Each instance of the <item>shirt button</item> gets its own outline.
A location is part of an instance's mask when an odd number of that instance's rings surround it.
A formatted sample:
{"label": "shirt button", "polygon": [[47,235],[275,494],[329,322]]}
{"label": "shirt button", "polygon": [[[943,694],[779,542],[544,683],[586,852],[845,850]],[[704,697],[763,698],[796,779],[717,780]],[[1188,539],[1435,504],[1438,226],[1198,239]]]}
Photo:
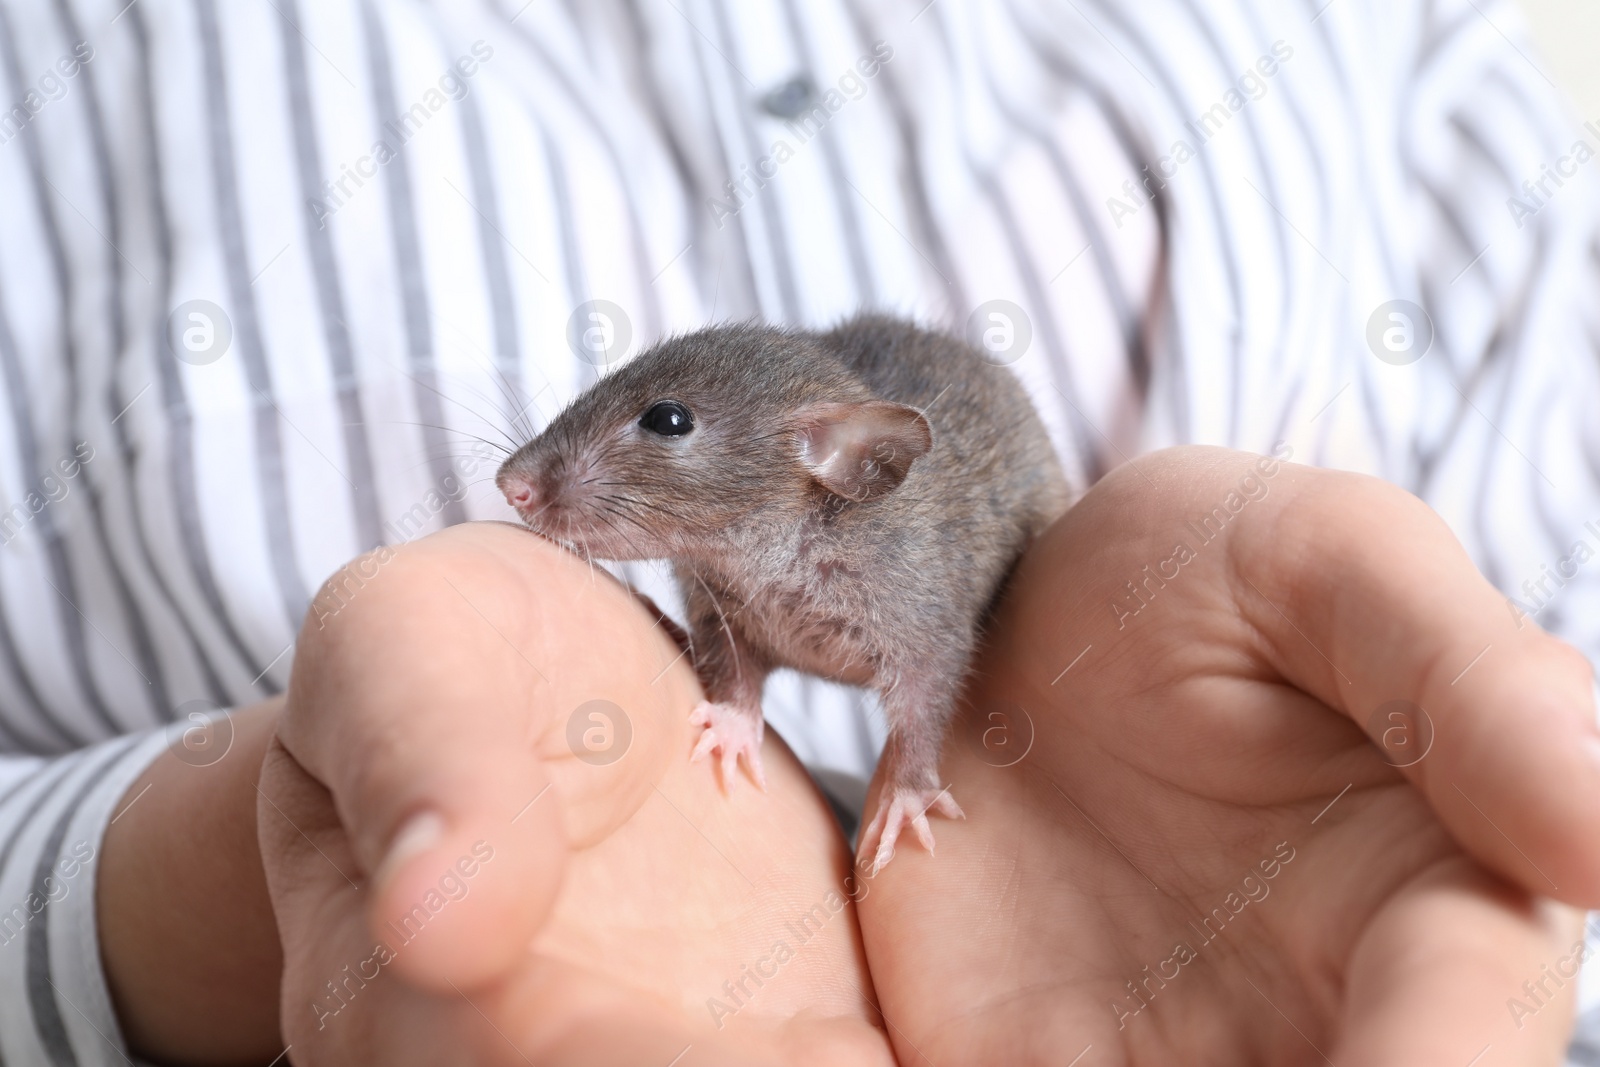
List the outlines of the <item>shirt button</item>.
{"label": "shirt button", "polygon": [[759,106],[768,114],[778,119],[792,120],[811,110],[817,99],[816,87],[809,75],[798,74],[760,97]]}

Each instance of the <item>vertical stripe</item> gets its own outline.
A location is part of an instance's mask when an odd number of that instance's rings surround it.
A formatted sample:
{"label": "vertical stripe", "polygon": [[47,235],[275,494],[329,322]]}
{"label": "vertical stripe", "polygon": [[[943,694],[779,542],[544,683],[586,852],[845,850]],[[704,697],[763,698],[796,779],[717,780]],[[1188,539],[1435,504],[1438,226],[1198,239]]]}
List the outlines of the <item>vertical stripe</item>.
{"label": "vertical stripe", "polygon": [[[625,195],[632,266],[635,274],[638,296],[643,305],[642,340],[654,340],[665,326],[657,290],[653,283],[650,249],[643,230],[639,209],[640,192],[635,174],[637,168],[630,166],[622,151],[613,139],[612,130],[615,124],[596,110],[592,102],[592,95],[576,84],[556,56],[545,47],[543,41],[513,15],[508,17],[507,26],[539,60],[543,70],[551,76],[562,90],[568,103],[594,132],[596,140],[604,152]],[[504,4],[499,4],[499,11],[505,15]]]}
{"label": "vertical stripe", "polygon": [[[166,421],[167,473],[172,499],[172,512],[182,544],[181,559],[186,562],[212,617],[206,624],[215,626],[250,676],[259,677],[267,665],[246,646],[223,599],[212,568],[199,509],[193,419],[178,366],[167,350],[166,313],[170,307],[174,257],[171,226],[166,207],[162,145],[149,36],[143,12],[135,5],[126,13],[135,41],[139,74],[137,82],[147,169],[145,177],[150,191],[150,209],[157,250],[157,319],[153,322],[150,352]],[[271,695],[277,686],[263,678],[258,685]],[[201,651],[209,672],[214,672],[209,655]]]}
{"label": "vertical stripe", "polygon": [[[120,729],[102,699],[92,674],[81,617],[76,611],[77,588],[69,567],[61,536],[48,507],[43,507],[35,516],[53,577],[46,577],[66,605],[57,604],[56,616],[60,619],[69,660],[78,686],[90,710],[109,734],[119,733]],[[8,404],[24,472],[36,476],[41,469],[32,426],[31,399],[5,306],[4,287],[0,283],[0,374],[4,375]],[[26,680],[26,670],[19,662],[20,674],[30,698],[44,706],[35,687]],[[59,717],[55,711],[47,711],[51,718]]]}
{"label": "vertical stripe", "polygon": [[[1418,444],[1417,492],[1425,494],[1431,491],[1442,460],[1449,457],[1462,430],[1480,417],[1469,398],[1479,393],[1483,380],[1498,363],[1513,357],[1520,330],[1507,328],[1507,320],[1518,325],[1535,288],[1535,281],[1530,275],[1514,298],[1508,300],[1506,293],[1496,294],[1501,306],[1499,323],[1476,358],[1464,368],[1464,377],[1451,368],[1460,396],[1453,391],[1443,399],[1453,408],[1446,430],[1429,449]],[[1464,144],[1491,170],[1506,189],[1516,187],[1506,165],[1475,126],[1463,116],[1456,115],[1452,124]],[[1418,171],[1408,168],[1408,175],[1430,197],[1467,257],[1474,254],[1473,243],[1458,210]],[[1545,260],[1548,216],[1534,223],[1535,254],[1530,261],[1536,265]],[[1483,464],[1480,493],[1488,493],[1489,464]],[[1436,343],[1445,337],[1447,328],[1437,328]],[[1432,303],[1437,311],[1443,305]],[[1507,390],[1498,390],[1502,398]]]}
{"label": "vertical stripe", "polygon": [[[566,158],[541,121],[536,126],[542,156],[546,163],[548,183],[554,202],[550,213],[554,219],[559,230],[559,240],[562,256],[562,273],[566,286],[569,305],[575,308],[587,298],[588,289],[581,249],[575,228],[577,221],[568,187]],[[580,360],[578,366],[580,371],[598,372],[596,368]]]}
{"label": "vertical stripe", "polygon": [[[60,326],[68,396],[68,440],[75,444],[88,438],[82,431],[83,368],[75,332],[77,287],[53,202],[45,191],[48,182],[37,138],[31,128],[22,134],[57,285],[63,318]],[[115,595],[132,638],[140,672],[152,689],[146,697],[164,717],[171,705],[164,676],[164,667],[155,652],[148,627],[116,555],[108,530],[96,468],[83,471],[85,496],[99,549],[103,552]],[[120,233],[120,216],[108,184],[101,188],[106,225],[110,230],[104,261],[110,269],[106,311],[111,330],[113,355],[121,350],[125,329],[122,301],[122,261],[116,247]],[[104,134],[90,65],[84,64],[78,73],[86,80],[85,106],[92,134]],[[60,544],[63,593],[77,612],[78,606],[72,575],[66,564],[67,538],[63,536]],[[103,136],[91,139],[98,179],[110,165]],[[115,413],[116,397],[114,380],[109,378],[105,395],[108,420]],[[7,26],[8,56],[13,77],[20,72]],[[82,40],[68,14],[63,14],[64,26],[71,41]],[[98,685],[90,675],[91,692],[98,693]]]}
{"label": "vertical stripe", "polygon": [[[1303,0],[1303,5],[1314,26],[1329,66],[1338,83],[1337,91],[1343,99],[1355,99],[1340,50],[1333,40],[1331,28],[1338,12],[1319,18],[1324,0]],[[1367,429],[1376,439],[1377,452],[1388,462],[1393,460],[1395,445],[1390,429],[1390,420],[1385,417],[1375,392],[1375,385],[1369,363],[1358,376],[1358,387],[1367,422]],[[1412,293],[1411,279],[1402,277],[1395,252],[1388,238],[1386,227],[1380,224],[1364,226],[1364,235],[1371,239],[1379,251],[1385,268],[1384,287],[1390,293]],[[1363,203],[1377,216],[1378,195],[1371,185],[1374,168],[1363,161],[1347,170],[1359,178],[1363,187]],[[1358,152],[1363,145],[1358,136],[1351,146]]]}
{"label": "vertical stripe", "polygon": [[[397,156],[383,168],[395,269],[400,291],[402,320],[407,342],[409,373],[413,379],[415,401],[424,424],[421,428],[436,488],[452,484],[453,475],[448,458],[448,444],[435,364],[428,289],[426,285],[407,153],[402,145]],[[375,114],[381,128],[396,129],[400,115],[394,91],[392,62],[385,31],[370,0],[361,0],[360,7]],[[443,519],[446,526],[466,521],[467,517],[458,495],[445,492]]]}
{"label": "vertical stripe", "polygon": [[[906,212],[918,237],[915,247],[924,250],[945,285],[948,312],[953,323],[964,319],[969,307],[969,301],[930,199],[922,165],[922,140],[919,125],[908,104],[908,94],[891,64],[880,66],[879,76],[886,91],[886,100],[897,135],[900,183],[908,200]],[[864,53],[872,49],[876,29],[860,11],[858,0],[844,0],[856,34],[857,44]]]}
{"label": "vertical stripe", "polygon": [[[764,224],[767,260],[776,279],[781,306],[780,311],[783,320],[789,323],[802,322],[801,304],[779,200],[779,191],[775,185],[756,197]],[[743,142],[744,161],[752,167],[762,153],[749,112],[749,103],[736,87],[728,93],[724,103],[733,113],[732,122]],[[732,40],[732,27],[722,0],[706,0],[714,11],[721,53],[737,56],[741,53]],[[733,85],[732,78],[724,71],[724,84]],[[738,63],[738,58],[724,61],[730,65]],[[772,309],[763,309],[770,315]]]}
{"label": "vertical stripe", "polygon": [[[26,664],[22,661],[6,613],[0,610],[0,661],[17,685],[26,704],[26,709],[8,707],[3,711],[9,725],[22,730],[19,712],[24,710],[54,736],[54,740],[27,747],[29,752],[49,754],[88,744],[89,738],[68,726],[41,698]],[[6,594],[4,587],[0,585],[0,601],[4,601]]]}
{"label": "vertical stripe", "polygon": [[[1157,191],[1151,205],[1156,216],[1157,254],[1143,317],[1145,321],[1139,350],[1146,359],[1130,368],[1141,396],[1148,398],[1148,386],[1154,375],[1152,335],[1159,332],[1168,406],[1174,421],[1174,438],[1182,442],[1191,439],[1191,397],[1187,387],[1188,373],[1185,340],[1175,321],[1173,285],[1173,232],[1171,199],[1164,188]],[[1026,26],[1019,29],[1019,36],[1055,78],[1085,94],[1094,105],[1101,120],[1107,124],[1127,161],[1139,172],[1158,163],[1144,147],[1123,110],[1120,95],[1090,76],[1057,48],[1042,27]],[[1022,16],[1016,9],[1016,0],[1007,0],[1007,8],[1020,23]]]}
{"label": "vertical stripe", "polygon": [[[1225,415],[1227,439],[1231,444],[1236,435],[1239,421],[1237,380],[1243,371],[1242,333],[1240,328],[1245,314],[1241,273],[1237,258],[1239,251],[1231,243],[1219,239],[1230,232],[1230,217],[1221,200],[1220,185],[1213,160],[1202,150],[1197,155],[1205,198],[1219,242],[1212,250],[1221,261],[1233,327],[1226,342],[1230,362],[1226,370],[1233,401]],[[1089,0],[1098,12],[1110,21],[1123,39],[1142,61],[1139,68],[1152,70],[1168,118],[1176,118],[1178,125],[1187,122],[1187,99],[1176,83],[1154,44],[1138,33],[1121,11],[1098,0]],[[1174,261],[1168,264],[1169,269],[1177,269]]]}
{"label": "vertical stripe", "polygon": [[[57,614],[79,687],[89,710],[109,735],[122,732],[94,676],[80,606],[82,599],[63,536],[48,506],[37,513],[34,520],[49,560],[50,582],[66,605],[57,605]],[[40,225],[45,237],[60,303],[59,331],[67,377],[69,436],[76,441],[77,363],[72,327],[72,287],[44,177],[36,130],[30,122],[18,134],[26,153]],[[46,471],[40,456],[32,415],[33,401],[8,321],[0,326],[0,354],[21,462],[25,475],[38,480]],[[9,12],[0,4],[0,53],[6,69],[6,83],[13,99],[21,100],[26,93]],[[0,320],[6,317],[4,302],[0,299]],[[92,488],[87,495],[96,500]]]}
{"label": "vertical stripe", "polygon": [[631,32],[632,60],[641,86],[637,101],[650,125],[659,135],[671,159],[678,182],[678,191],[682,199],[685,218],[691,220],[697,232],[705,223],[699,212],[701,204],[695,168],[691,166],[687,152],[665,110],[664,92],[659,91],[655,81],[655,41],[639,8],[639,0],[621,0],[623,13]]}
{"label": "vertical stripe", "polygon": [[[1278,266],[1277,278],[1281,287],[1278,332],[1266,346],[1256,345],[1255,350],[1273,354],[1284,352],[1292,314],[1291,306],[1297,272],[1292,271],[1285,224],[1277,172],[1262,140],[1259,109],[1246,106],[1240,113],[1255,164],[1254,170],[1265,187],[1263,193],[1271,210],[1261,213],[1273,233]],[[1216,28],[1197,7],[1195,0],[1181,0],[1214,62],[1214,68],[1220,79],[1233,79],[1234,75],[1230,63],[1230,57],[1217,35]],[[1255,380],[1254,367],[1242,367],[1233,384],[1233,421],[1228,441],[1236,446],[1240,440],[1239,430],[1245,404],[1245,379]],[[1323,246],[1325,234],[1320,234],[1315,247]],[[1251,315],[1247,321],[1254,322],[1257,316]]]}
{"label": "vertical stripe", "polygon": [[[829,182],[831,197],[837,211],[837,224],[849,254],[848,259],[857,296],[857,308],[867,308],[877,304],[876,286],[863,241],[864,236],[859,211],[846,172],[834,127],[830,124],[819,131],[816,139],[820,142]],[[821,74],[811,40],[795,0],[781,0],[787,28],[805,68],[815,82],[821,82]]]}
{"label": "vertical stripe", "polygon": [[[990,72],[986,72],[986,87],[1007,122],[1020,131],[1046,159],[1068,204],[1087,238],[1098,279],[1122,338],[1131,378],[1142,401],[1148,382],[1148,361],[1141,324],[1133,308],[1101,224],[1102,215],[1091,208],[1088,198],[1059,144],[1039,122],[1021,111],[1005,96]],[[1132,165],[1137,161],[1130,158],[1127,162]]]}
{"label": "vertical stripe", "polygon": [[[1073,360],[1067,349],[1054,308],[1027,244],[1022,225],[1012,204],[991,167],[981,165],[973,155],[962,126],[962,160],[999,223],[1013,264],[1025,291],[1025,306],[1034,320],[1035,331],[1045,350],[1045,361],[1053,383],[1070,409],[1066,415],[1082,485],[1094,484],[1105,473],[1106,465],[1100,450],[1100,437],[1084,410],[1084,404],[1073,373]],[[959,72],[961,65],[944,12],[937,12],[934,24],[945,50],[951,70]]]}
{"label": "vertical stripe", "polygon": [[[107,287],[107,318],[111,326],[111,359],[107,368],[104,397],[105,415],[113,427],[119,453],[108,459],[116,463],[115,473],[107,480],[119,488],[132,522],[127,523],[144,572],[182,629],[213,701],[227,704],[228,696],[188,617],[155,562],[145,525],[145,500],[135,485],[128,459],[136,454],[127,423],[120,420],[129,403],[118,388],[127,351],[127,328],[124,300],[125,274],[119,248],[124,237],[121,213],[113,178],[114,170],[99,93],[98,78],[91,64],[85,62],[78,71],[85,87],[85,108],[93,149],[95,177],[109,234],[104,263],[109,267],[111,284]],[[161,674],[160,664],[131,590],[116,567],[114,547],[110,541],[98,492],[94,488],[89,472],[92,512],[105,552],[112,564],[126,614],[133,622],[137,650],[155,689],[153,698],[163,718],[170,720],[175,713],[174,702]],[[55,7],[67,40],[74,43],[85,39],[69,0],[55,0]]]}
{"label": "vertical stripe", "polygon": [[[714,321],[717,302],[720,296],[726,249],[731,245],[738,257],[734,267],[734,277],[745,280],[748,313],[754,317],[766,314],[763,286],[755,264],[751,221],[742,209],[732,215],[738,227],[737,234],[720,243],[717,276],[708,315]],[[715,137],[716,160],[731,187],[734,164],[733,153],[723,124],[719,119],[718,100],[696,28],[696,36],[689,41],[689,55],[707,118]],[[725,219],[717,219],[717,227],[720,232]],[[697,210],[692,218],[704,219]],[[684,21],[692,23],[688,16],[684,15]]]}
{"label": "vertical stripe", "polygon": [[[1328,173],[1322,150],[1313,132],[1296,88],[1300,83],[1294,78],[1285,78],[1279,91],[1305,151],[1302,161],[1310,173],[1314,185],[1309,200],[1318,206],[1318,233],[1325,235],[1334,231],[1333,201],[1328,182]],[[1281,404],[1282,416],[1270,440],[1275,443],[1286,439],[1289,429],[1289,420],[1305,390],[1307,379],[1316,369],[1307,365],[1309,361],[1280,358],[1276,366],[1295,375],[1289,393]],[[1264,43],[1270,40],[1257,8],[1257,0],[1247,0],[1241,5],[1254,38]],[[1294,340],[1290,337],[1283,348],[1274,348],[1274,354],[1287,353]],[[1293,291],[1286,288],[1286,302]],[[1285,325],[1289,322],[1286,304]]]}
{"label": "vertical stripe", "polygon": [[206,89],[207,138],[219,230],[236,338],[251,392],[258,486],[262,499],[268,555],[289,629],[296,632],[310,602],[295,546],[285,458],[271,374],[252,287],[243,213],[236,176],[228,87],[215,0],[194,0]]}
{"label": "vertical stripe", "polygon": [[341,415],[355,528],[361,552],[371,550],[383,543],[373,458],[365,433],[366,421],[358,385],[342,285],[330,231],[310,207],[319,200],[322,169],[303,40],[300,32],[297,0],[280,0],[279,38],[283,55],[289,114],[292,122],[300,196],[306,208],[302,213],[317,299],[339,411]]}
{"label": "vertical stripe", "polygon": [[469,94],[461,100],[463,142],[474,195],[480,248],[493,325],[496,368],[515,398],[520,398],[523,385],[517,316],[499,204],[499,194],[495,186],[489,148],[476,95]]}
{"label": "vertical stripe", "polygon": [[1106,471],[1106,462],[1101,452],[1098,432],[1089,420],[1072,372],[1073,360],[1065,345],[1055,311],[1029,252],[1021,225],[1008,198],[991,171],[981,168],[969,154],[965,160],[1000,223],[1016,270],[1026,292],[1027,303],[1032,307],[1038,335],[1043,342],[1052,379],[1071,409],[1066,415],[1072,430],[1082,485],[1094,484]]}

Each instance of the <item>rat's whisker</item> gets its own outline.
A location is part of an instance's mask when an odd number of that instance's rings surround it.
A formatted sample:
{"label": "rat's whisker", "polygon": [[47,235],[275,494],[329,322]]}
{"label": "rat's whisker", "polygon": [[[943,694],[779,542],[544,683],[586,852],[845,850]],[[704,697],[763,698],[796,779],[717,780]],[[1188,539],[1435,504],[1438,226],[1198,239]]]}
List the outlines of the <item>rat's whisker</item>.
{"label": "rat's whisker", "polygon": [[[531,526],[532,520],[536,518],[552,505],[555,501],[550,501],[530,515],[525,517],[523,521]],[[570,528],[570,516],[566,525],[564,529]]]}
{"label": "rat's whisker", "polygon": [[513,452],[522,446],[512,438],[495,421],[487,418],[458,399],[449,395],[430,382],[424,380],[420,377],[383,360],[387,364],[423,388],[435,394],[443,400],[455,405],[493,429],[508,441]]}
{"label": "rat's whisker", "polygon": [[662,505],[656,504],[646,500],[600,495],[596,499],[642,508],[655,512],[661,513],[685,523],[690,521],[688,517]]}
{"label": "rat's whisker", "polygon": [[[514,416],[527,405],[520,405],[513,394],[508,393],[506,386],[495,381],[509,407],[510,414],[497,400],[480,389],[468,379],[457,375],[449,375],[446,383],[468,390],[472,395],[488,404],[498,417],[492,420],[468,407],[477,417],[509,438],[510,434],[505,434],[505,425],[515,429]],[[493,375],[504,376],[504,372],[487,361],[473,360]],[[532,433],[525,439],[531,439]]]}
{"label": "rat's whisker", "polygon": [[520,422],[528,408],[533,405],[539,395],[550,388],[548,381],[539,392],[532,395],[524,402],[520,400],[520,395],[525,391],[521,383],[520,367],[513,363],[510,368],[516,375],[515,382],[498,360],[488,364],[494,383],[508,406],[509,411],[506,420],[511,429],[523,434],[528,440],[536,436],[530,424]]}
{"label": "rat's whisker", "polygon": [[[642,555],[642,551],[627,535],[622,529],[608,519],[604,515],[596,513],[595,517],[606,524],[610,528],[630,546],[636,554]],[[625,578],[623,584],[627,584]],[[648,528],[645,533],[649,533]]]}
{"label": "rat's whisker", "polygon": [[538,399],[547,392],[553,392],[553,386],[547,381],[539,390],[532,394],[526,402],[513,410],[510,420],[512,429],[523,435],[526,440],[531,440],[538,435],[533,416],[530,412],[537,410],[541,421],[546,425],[551,421],[538,406]]}
{"label": "rat's whisker", "polygon": [[[600,510],[631,522],[638,527],[648,535],[652,533],[651,529],[636,518],[623,511],[609,507],[602,507]],[[630,540],[630,546],[634,548],[638,552],[638,546],[633,544]]]}
{"label": "rat's whisker", "polygon": [[461,454],[445,453],[441,455],[426,455],[401,469],[408,474],[425,469],[431,472],[441,460],[445,462],[464,461],[473,458],[468,454]]}
{"label": "rat's whisker", "polygon": [[666,515],[670,518],[674,518],[681,523],[687,523],[691,521],[687,518],[669,511],[663,507],[640,506],[637,501],[624,501],[624,499],[614,498],[614,496],[597,496],[597,501],[607,501],[622,507],[620,509],[630,513],[628,517],[632,518],[632,512],[629,512],[631,506],[633,510],[641,507],[649,512],[656,512],[656,514]]}
{"label": "rat's whisker", "polygon": [[405,426],[429,428],[464,437],[509,454],[512,450],[506,445],[496,441],[482,437],[456,427],[431,423],[402,420],[385,420],[379,423],[358,420],[342,424],[348,426]]}
{"label": "rat's whisker", "polygon": [[[629,495],[597,495],[597,499],[604,499],[627,504],[636,507],[658,511],[676,517],[682,518],[670,509],[647,497],[640,497]],[[603,482],[598,484],[603,487],[619,486],[624,488],[635,489],[640,488],[632,483],[620,482]]]}

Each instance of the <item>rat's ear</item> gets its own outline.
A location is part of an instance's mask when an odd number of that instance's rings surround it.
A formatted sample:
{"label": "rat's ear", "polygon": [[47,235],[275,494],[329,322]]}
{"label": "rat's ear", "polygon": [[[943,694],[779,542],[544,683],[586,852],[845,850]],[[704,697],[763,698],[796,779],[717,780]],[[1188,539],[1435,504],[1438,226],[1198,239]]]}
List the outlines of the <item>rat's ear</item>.
{"label": "rat's ear", "polygon": [[904,480],[914,460],[930,451],[933,433],[925,417],[915,408],[884,401],[853,403],[826,403],[811,405],[800,412],[798,431],[801,461],[819,484],[841,497],[858,502],[872,499],[890,493]]}

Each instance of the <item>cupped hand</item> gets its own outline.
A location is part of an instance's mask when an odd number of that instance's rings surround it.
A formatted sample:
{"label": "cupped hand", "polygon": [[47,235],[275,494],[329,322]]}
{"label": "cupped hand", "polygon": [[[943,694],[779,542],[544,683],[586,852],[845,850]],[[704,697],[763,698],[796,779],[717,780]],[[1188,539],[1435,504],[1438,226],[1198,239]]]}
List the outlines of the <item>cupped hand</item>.
{"label": "cupped hand", "polygon": [[907,848],[869,885],[861,907],[871,969],[901,1064],[1294,1065],[1453,1067],[1561,1063],[1582,946],[1580,906],[1600,905],[1600,753],[1586,661],[1518,615],[1479,575],[1441,520],[1414,498],[1373,480],[1214,449],[1181,449],[1143,457],[1099,483],[1021,562],[974,674],[968,716],[947,741],[940,769],[969,818],[937,824],[938,857]]}
{"label": "cupped hand", "polygon": [[266,761],[257,811],[268,882],[284,946],[282,1021],[294,1064],[793,1064],[885,1065],[893,1060],[877,1018],[859,934],[848,851],[821,799],[781,741],[767,742],[768,793],[745,786],[726,798],[705,765],[690,765],[690,712],[701,695],[686,657],[621,585],[526,532],[502,524],[471,524],[358,560],[324,587],[302,632],[280,735]]}

